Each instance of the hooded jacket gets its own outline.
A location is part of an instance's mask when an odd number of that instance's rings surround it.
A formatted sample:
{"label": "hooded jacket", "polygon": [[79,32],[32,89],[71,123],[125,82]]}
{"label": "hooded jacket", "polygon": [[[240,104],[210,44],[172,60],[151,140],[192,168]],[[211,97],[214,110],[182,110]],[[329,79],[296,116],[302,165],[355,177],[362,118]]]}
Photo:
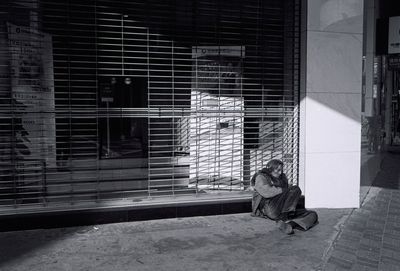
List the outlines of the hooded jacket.
{"label": "hooded jacket", "polygon": [[255,173],[251,180],[251,185],[254,189],[252,203],[252,215],[258,216],[262,216],[261,212],[259,211],[259,207],[261,203],[266,204],[273,198],[288,189],[288,183],[286,175],[282,173],[280,177],[276,178],[269,174],[265,168]]}

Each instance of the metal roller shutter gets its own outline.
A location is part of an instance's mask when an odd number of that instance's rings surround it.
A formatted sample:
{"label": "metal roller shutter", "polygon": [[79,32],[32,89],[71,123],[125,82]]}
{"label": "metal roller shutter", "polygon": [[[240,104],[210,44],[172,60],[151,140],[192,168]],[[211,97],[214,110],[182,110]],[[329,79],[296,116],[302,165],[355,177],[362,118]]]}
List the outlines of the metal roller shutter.
{"label": "metal roller shutter", "polygon": [[261,0],[208,1],[204,0],[171,1],[155,0],[66,0],[62,1],[40,0],[6,0],[0,4],[2,24],[0,35],[0,92],[1,98],[0,121],[0,209],[2,213],[31,212],[112,206],[148,205],[153,203],[232,199],[249,197],[247,190],[251,175],[274,157],[285,161],[285,171],[291,181],[298,182],[298,131],[300,19],[299,1]]}

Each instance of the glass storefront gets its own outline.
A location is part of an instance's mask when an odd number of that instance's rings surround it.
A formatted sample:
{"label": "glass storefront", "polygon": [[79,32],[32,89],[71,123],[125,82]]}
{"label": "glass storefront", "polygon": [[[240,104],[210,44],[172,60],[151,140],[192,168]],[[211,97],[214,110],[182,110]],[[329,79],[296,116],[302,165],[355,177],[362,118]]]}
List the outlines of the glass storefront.
{"label": "glass storefront", "polygon": [[289,180],[298,181],[298,126],[300,30],[300,4],[298,0],[284,1],[277,0],[259,1],[251,0],[217,1],[199,0],[175,1],[149,0],[74,0],[62,1],[40,0],[7,0],[1,2],[0,63],[0,94],[1,98],[0,125],[0,209],[2,213],[29,212],[120,206],[145,206],[153,204],[231,200],[251,197],[247,190],[251,175],[273,158],[283,159]]}

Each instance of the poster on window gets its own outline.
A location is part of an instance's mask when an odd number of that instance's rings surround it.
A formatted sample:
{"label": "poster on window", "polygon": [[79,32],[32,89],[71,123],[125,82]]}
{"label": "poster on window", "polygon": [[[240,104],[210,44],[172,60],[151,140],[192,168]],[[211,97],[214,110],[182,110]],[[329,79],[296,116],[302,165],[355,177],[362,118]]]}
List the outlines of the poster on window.
{"label": "poster on window", "polygon": [[55,124],[54,101],[54,83],[52,49],[52,41],[50,35],[39,31],[35,28],[18,26],[11,23],[7,23],[7,29],[10,59],[11,97],[14,110],[14,135],[16,143],[14,152],[18,160],[45,161],[48,166],[53,166],[55,162]]}
{"label": "poster on window", "polygon": [[240,94],[242,75],[242,60],[244,57],[245,52],[243,46],[197,46],[192,48],[192,57],[194,61],[192,79],[192,89],[202,92],[206,92],[213,95],[219,95]]}

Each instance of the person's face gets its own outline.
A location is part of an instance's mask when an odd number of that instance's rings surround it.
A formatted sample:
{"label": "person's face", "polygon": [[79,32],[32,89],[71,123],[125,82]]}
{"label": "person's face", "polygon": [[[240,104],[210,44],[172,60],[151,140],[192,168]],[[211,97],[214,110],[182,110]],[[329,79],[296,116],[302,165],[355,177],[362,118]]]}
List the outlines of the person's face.
{"label": "person's face", "polygon": [[282,167],[280,164],[278,167],[272,170],[271,175],[276,178],[278,178],[282,173],[283,168]]}

